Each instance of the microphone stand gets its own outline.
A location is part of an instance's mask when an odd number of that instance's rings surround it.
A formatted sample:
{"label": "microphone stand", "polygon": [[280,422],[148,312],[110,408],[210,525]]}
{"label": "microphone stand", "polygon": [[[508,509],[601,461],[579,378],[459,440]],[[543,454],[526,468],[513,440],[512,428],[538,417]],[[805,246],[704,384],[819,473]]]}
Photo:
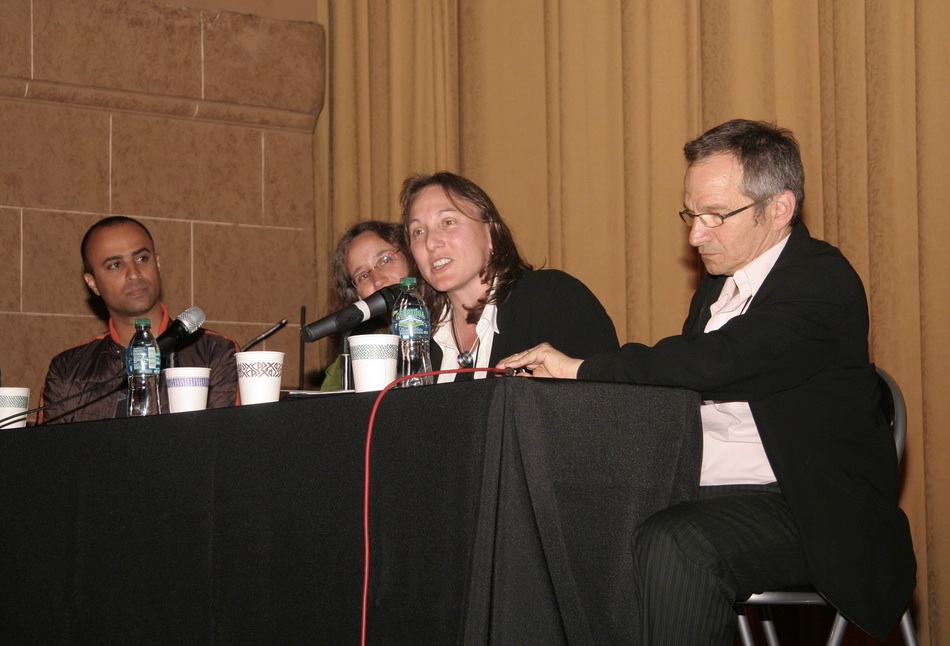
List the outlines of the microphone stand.
{"label": "microphone stand", "polygon": [[[305,385],[305,342],[301,334],[298,338],[298,352],[299,356],[298,369],[298,389],[303,390]],[[307,310],[305,305],[302,305],[300,309],[300,328],[303,329],[307,321]]]}
{"label": "microphone stand", "polygon": [[341,332],[341,345],[342,347],[340,355],[341,365],[341,389],[344,391],[353,390],[352,373],[351,359],[348,342],[351,331]]}
{"label": "microphone stand", "polygon": [[288,320],[285,318],[272,327],[248,342],[239,350],[246,351],[250,348],[268,338],[287,325]]}

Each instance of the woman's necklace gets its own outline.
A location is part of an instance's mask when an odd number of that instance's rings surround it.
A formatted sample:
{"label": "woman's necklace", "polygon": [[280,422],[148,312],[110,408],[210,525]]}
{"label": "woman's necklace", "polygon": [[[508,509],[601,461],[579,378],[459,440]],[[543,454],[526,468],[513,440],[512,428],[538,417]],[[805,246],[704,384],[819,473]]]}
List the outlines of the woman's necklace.
{"label": "woman's necklace", "polygon": [[[461,368],[470,368],[474,367],[476,359],[478,346],[480,340],[477,334],[475,340],[469,351],[460,351],[457,357],[457,362]],[[455,337],[457,345],[461,348],[461,337],[458,332],[455,320],[453,316],[452,320]]]}

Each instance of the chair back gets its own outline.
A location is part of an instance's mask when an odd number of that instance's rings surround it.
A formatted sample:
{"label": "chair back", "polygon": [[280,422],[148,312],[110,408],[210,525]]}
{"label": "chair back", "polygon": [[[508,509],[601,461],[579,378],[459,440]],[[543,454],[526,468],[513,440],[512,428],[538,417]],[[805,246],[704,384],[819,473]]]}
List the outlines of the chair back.
{"label": "chair back", "polygon": [[[768,610],[769,605],[826,605],[827,601],[810,586],[806,589],[787,589],[753,594],[748,600],[737,602],[739,635],[743,646],[754,646],[753,634],[743,607],[747,605],[758,605],[762,614],[762,628],[765,634],[767,643],[771,646],[778,646],[778,635]],[[889,373],[879,367],[875,366],[882,387],[881,408],[891,425],[898,459],[901,460],[905,443],[907,420],[906,404],[901,389]],[[912,617],[909,608],[904,611],[900,624],[901,636],[905,645],[914,646],[918,644]],[[839,646],[843,639],[848,622],[840,613],[836,613],[834,622],[826,643],[829,646]]]}
{"label": "chair back", "polygon": [[879,367],[875,366],[876,371],[880,380],[885,387],[882,396],[881,406],[889,420],[894,438],[899,463],[902,458],[905,443],[907,422],[907,414],[905,401],[901,390],[899,386],[889,373]]}

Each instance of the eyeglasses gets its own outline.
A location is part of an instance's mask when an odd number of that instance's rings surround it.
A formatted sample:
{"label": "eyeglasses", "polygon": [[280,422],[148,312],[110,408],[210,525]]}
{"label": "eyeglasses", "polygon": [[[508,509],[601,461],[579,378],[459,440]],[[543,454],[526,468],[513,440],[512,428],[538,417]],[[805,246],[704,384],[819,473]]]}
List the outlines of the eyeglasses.
{"label": "eyeglasses", "polygon": [[394,251],[384,253],[371,268],[352,277],[351,279],[354,286],[358,287],[370,279],[373,270],[380,271],[392,262],[394,261],[396,255],[400,253],[400,249]]}
{"label": "eyeglasses", "polygon": [[699,219],[706,228],[715,228],[721,226],[725,219],[729,218],[755,206],[771,200],[772,196],[770,196],[756,201],[748,205],[725,214],[706,213],[700,214],[695,214],[687,210],[678,211],[681,219],[686,225],[691,227],[695,219]]}

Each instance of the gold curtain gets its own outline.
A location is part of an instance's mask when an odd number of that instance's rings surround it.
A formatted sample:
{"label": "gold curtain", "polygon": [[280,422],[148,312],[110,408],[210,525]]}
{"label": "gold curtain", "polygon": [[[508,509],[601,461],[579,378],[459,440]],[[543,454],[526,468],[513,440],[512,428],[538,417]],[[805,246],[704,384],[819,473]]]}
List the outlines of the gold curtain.
{"label": "gold curtain", "polygon": [[917,619],[921,643],[950,642],[950,628],[939,621],[950,608],[950,591],[943,590],[950,567],[950,531],[947,457],[950,453],[950,380],[943,369],[950,359],[950,255],[938,249],[950,236],[950,219],[940,209],[950,203],[950,133],[950,86],[946,81],[950,3],[940,0],[664,0],[316,0],[329,36],[328,108],[317,132],[317,256],[325,266],[338,233],[356,219],[395,217],[398,188],[406,173],[445,168],[462,172],[487,188],[531,263],[564,269],[584,280],[605,303],[622,339],[652,342],[678,331],[699,272],[676,214],[682,202],[682,144],[705,129],[733,117],[769,119],[794,130],[802,146],[808,182],[804,218],[812,233],[842,248],[866,283],[871,305],[871,358],[898,378],[908,402],[910,425],[904,461],[903,506],[911,522],[918,560]]}
{"label": "gold curtain", "polygon": [[[326,115],[318,124],[315,136],[316,210],[316,255],[318,267],[329,267],[336,240],[355,221],[373,219],[393,221],[399,219],[397,196],[403,179],[410,173],[446,169],[459,172],[457,7],[453,1],[395,2],[372,0],[317,0],[317,19],[328,28],[328,79]],[[335,350],[322,341],[316,347],[326,363],[335,355]],[[326,303],[328,280],[318,281],[317,303]]]}

